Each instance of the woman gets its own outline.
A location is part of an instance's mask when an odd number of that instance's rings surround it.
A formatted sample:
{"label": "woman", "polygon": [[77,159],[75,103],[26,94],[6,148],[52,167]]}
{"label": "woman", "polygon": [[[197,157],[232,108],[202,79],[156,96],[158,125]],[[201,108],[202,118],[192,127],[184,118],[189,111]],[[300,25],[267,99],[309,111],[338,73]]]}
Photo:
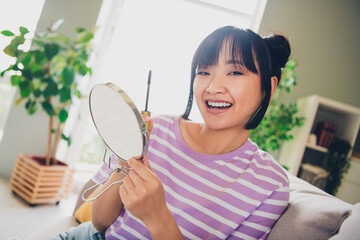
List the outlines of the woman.
{"label": "woman", "polygon": [[[92,222],[98,232],[105,233],[106,239],[266,239],[274,224],[286,208],[288,203],[288,179],[286,174],[276,161],[267,153],[261,150],[248,138],[249,130],[256,128],[261,121],[281,77],[281,71],[290,56],[290,46],[285,37],[276,35],[268,38],[263,38],[251,31],[228,26],[216,30],[203,40],[196,52],[192,61],[190,92],[186,112],[181,116],[160,116],[149,121],[152,129],[149,144],[148,157],[143,165],[133,157],[127,161],[132,169],[128,177],[115,172],[105,184],[103,189],[115,181],[123,179],[123,184],[119,187],[113,187],[92,203]],[[113,168],[109,170],[105,164],[93,178],[94,182],[101,182],[118,163],[115,157],[111,157]],[[194,95],[204,123],[196,123],[189,120]],[[105,234],[96,233],[101,238]]]}

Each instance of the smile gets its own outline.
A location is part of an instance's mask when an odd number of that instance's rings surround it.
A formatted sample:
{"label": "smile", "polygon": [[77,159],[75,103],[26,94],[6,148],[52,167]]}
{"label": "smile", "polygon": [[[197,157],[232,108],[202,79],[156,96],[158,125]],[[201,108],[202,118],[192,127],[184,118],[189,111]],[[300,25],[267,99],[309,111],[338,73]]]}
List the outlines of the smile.
{"label": "smile", "polygon": [[232,106],[232,104],[227,102],[217,102],[209,101],[205,101],[207,106],[208,107],[214,109],[223,109],[228,108]]}

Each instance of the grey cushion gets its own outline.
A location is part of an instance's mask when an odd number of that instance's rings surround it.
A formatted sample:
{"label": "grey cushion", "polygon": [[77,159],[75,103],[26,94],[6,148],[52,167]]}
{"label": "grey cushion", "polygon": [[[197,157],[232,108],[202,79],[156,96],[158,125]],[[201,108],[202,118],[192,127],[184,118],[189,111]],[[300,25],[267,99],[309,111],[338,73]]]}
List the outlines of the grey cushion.
{"label": "grey cushion", "polygon": [[288,173],[290,181],[290,196],[288,209],[285,212],[279,219],[270,233],[268,237],[269,240],[274,240],[289,239],[294,240],[299,239],[304,240],[309,239],[315,239],[319,240],[323,239],[327,239],[337,233],[342,223],[349,215],[354,205],[345,202],[328,194],[320,189],[313,186],[305,181]]}
{"label": "grey cushion", "polygon": [[341,226],[339,233],[332,237],[331,240],[359,240],[360,238],[360,233],[359,229],[360,223],[360,203],[359,203],[357,204],[356,204],[351,213],[351,214],[344,222]]}

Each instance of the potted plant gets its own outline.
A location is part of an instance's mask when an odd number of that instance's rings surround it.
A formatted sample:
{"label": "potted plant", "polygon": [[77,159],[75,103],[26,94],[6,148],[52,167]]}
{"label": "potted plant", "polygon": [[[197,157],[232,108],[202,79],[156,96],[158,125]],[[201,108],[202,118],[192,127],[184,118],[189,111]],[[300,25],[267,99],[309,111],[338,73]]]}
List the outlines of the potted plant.
{"label": "potted plant", "polygon": [[[20,98],[16,100],[16,106],[24,100],[26,110],[30,115],[34,114],[38,109],[42,109],[49,117],[47,150],[44,156],[26,156],[20,153],[12,175],[11,186],[14,192],[21,196],[31,204],[53,201],[59,202],[59,197],[55,197],[49,192],[60,192],[54,188],[59,185],[60,190],[64,185],[64,178],[68,172],[67,165],[55,159],[60,140],[64,139],[70,146],[70,136],[63,135],[63,127],[68,118],[68,112],[74,97],[81,97],[77,82],[84,76],[91,73],[91,69],[88,65],[90,54],[92,50],[91,40],[93,39],[95,30],[90,31],[83,28],[76,28],[76,37],[74,41],[68,37],[58,32],[65,20],[60,19],[48,28],[46,32],[35,33],[33,39],[27,39],[28,29],[24,27],[19,28],[20,33],[16,36],[12,31],[5,30],[0,33],[5,36],[12,38],[10,44],[4,48],[4,52],[16,61],[0,73],[1,78],[6,74],[10,77],[11,84],[19,90]],[[22,50],[22,46],[26,41],[31,41],[31,48],[27,51]],[[41,183],[50,187],[45,190],[40,187]],[[48,197],[40,196],[39,192],[43,192]]]}
{"label": "potted plant", "polygon": [[351,158],[349,157],[349,153],[352,147],[349,141],[335,137],[331,143],[326,154],[324,158],[323,165],[325,169],[329,172],[325,189],[325,191],[332,195],[336,194],[343,178],[348,171],[351,165]]}
{"label": "potted plant", "polygon": [[282,77],[271,101],[268,108],[267,112],[259,126],[255,129],[250,131],[250,138],[259,145],[260,148],[266,151],[270,150],[273,151],[279,149],[283,141],[290,141],[293,137],[290,132],[292,129],[303,125],[305,118],[297,116],[298,108],[296,103],[289,103],[287,104],[279,102],[279,97],[283,92],[290,93],[296,84],[297,77],[294,71],[296,64],[295,60],[290,59],[282,70]]}

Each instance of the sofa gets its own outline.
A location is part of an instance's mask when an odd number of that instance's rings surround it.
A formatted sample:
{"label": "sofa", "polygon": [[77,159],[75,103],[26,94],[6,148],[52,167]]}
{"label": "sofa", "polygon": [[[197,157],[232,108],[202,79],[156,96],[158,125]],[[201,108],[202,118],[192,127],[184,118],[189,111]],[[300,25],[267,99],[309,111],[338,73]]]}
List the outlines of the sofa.
{"label": "sofa", "polygon": [[[320,189],[293,175],[288,173],[290,184],[290,198],[288,208],[279,219],[268,236],[268,240],[320,240],[324,239],[339,240],[360,240],[360,231],[355,227],[360,227],[360,203],[354,204],[350,204],[328,194]],[[31,240],[46,239],[58,233],[78,224],[74,216],[79,209],[85,206],[81,198],[81,193],[74,208],[74,215],[65,217],[45,227],[30,237]],[[91,180],[83,186],[83,191],[94,184]]]}

